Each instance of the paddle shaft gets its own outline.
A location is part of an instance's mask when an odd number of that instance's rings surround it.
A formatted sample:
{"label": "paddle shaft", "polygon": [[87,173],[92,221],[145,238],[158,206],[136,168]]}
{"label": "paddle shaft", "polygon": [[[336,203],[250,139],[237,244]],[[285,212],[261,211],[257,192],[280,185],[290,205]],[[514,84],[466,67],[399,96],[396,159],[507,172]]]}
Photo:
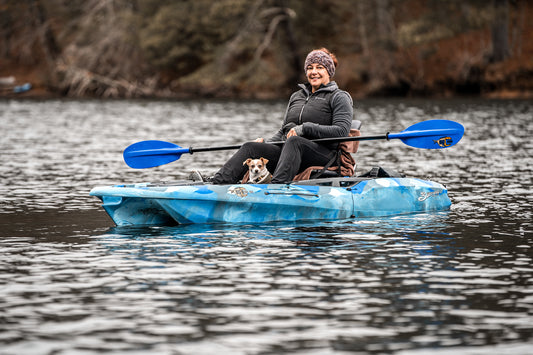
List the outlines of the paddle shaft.
{"label": "paddle shaft", "polygon": [[[345,137],[325,138],[312,140],[313,142],[320,143],[334,143],[350,141],[360,141],[371,140],[388,139],[387,135],[365,136],[349,137]],[[239,149],[243,145],[229,145],[225,146],[208,147],[200,148],[188,147],[188,153],[192,154],[196,152],[216,151],[225,150]],[[277,142],[267,142],[265,143],[276,145],[281,145],[285,144],[285,141],[279,141]]]}
{"label": "paddle shaft", "polygon": [[[403,139],[411,137],[425,137],[438,135],[442,135],[448,133],[456,133],[456,129],[439,129],[437,130],[418,130],[406,132],[394,133],[388,133],[384,135],[364,136],[341,137],[314,139],[313,142],[320,143],[337,143],[351,141],[363,141],[378,140]],[[188,153],[192,154],[195,152],[213,151],[239,149],[242,145],[229,145],[226,146],[198,148],[190,147],[188,149]],[[275,145],[283,145],[285,141],[280,141],[276,142],[266,142]]]}
{"label": "paddle shaft", "polygon": [[[134,156],[139,157],[143,156],[164,155],[171,155],[192,154],[196,152],[202,152],[217,151],[238,149],[242,147],[242,143],[238,145],[230,145],[210,147],[202,147],[198,148],[192,147],[187,148],[179,147],[178,146],[169,148],[141,149],[137,150],[132,153],[128,154],[128,156]],[[371,140],[388,139],[389,132],[385,135],[368,136],[346,137],[325,138],[312,140],[313,142],[322,143],[333,143],[349,141],[360,141]],[[266,142],[269,144],[277,145],[279,146],[285,144],[285,141],[278,141],[276,142]]]}

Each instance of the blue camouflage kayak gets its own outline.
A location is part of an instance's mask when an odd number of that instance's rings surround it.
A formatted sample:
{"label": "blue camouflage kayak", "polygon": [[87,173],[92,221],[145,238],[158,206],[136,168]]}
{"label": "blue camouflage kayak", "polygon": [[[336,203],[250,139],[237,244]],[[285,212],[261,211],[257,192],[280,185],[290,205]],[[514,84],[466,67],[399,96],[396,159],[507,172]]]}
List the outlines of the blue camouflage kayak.
{"label": "blue camouflage kayak", "polygon": [[202,223],[258,223],[282,221],[337,220],[362,217],[374,217],[447,210],[451,205],[446,188],[441,184],[416,178],[396,177],[355,177],[345,178],[339,177],[302,181],[290,184],[249,184],[215,185],[201,182],[145,183],[96,187],[91,190],[90,195],[100,198],[104,208],[117,226],[136,225],[168,225]]}
{"label": "blue camouflage kayak", "polygon": [[[186,181],[160,184],[143,183],[102,187],[96,187],[89,193],[102,199],[105,210],[118,226],[131,225],[163,225],[205,223],[258,223],[282,221],[337,220],[361,217],[373,217],[446,210],[452,205],[444,186],[434,182],[412,178],[375,166],[370,172],[356,177],[333,177],[300,181],[289,184],[247,184],[215,185],[203,182]],[[464,128],[460,123],[447,120],[428,120],[414,124],[401,132],[367,137],[357,136],[317,139],[312,141],[322,143],[337,143],[362,140],[399,139],[408,146],[427,149],[441,149],[453,146],[462,139]],[[239,149],[242,145],[199,148],[184,148],[169,142],[150,140],[131,144],[124,151],[123,156],[127,165],[138,170],[163,165],[178,160],[184,154],[221,150]],[[285,142],[273,142],[279,146]]]}

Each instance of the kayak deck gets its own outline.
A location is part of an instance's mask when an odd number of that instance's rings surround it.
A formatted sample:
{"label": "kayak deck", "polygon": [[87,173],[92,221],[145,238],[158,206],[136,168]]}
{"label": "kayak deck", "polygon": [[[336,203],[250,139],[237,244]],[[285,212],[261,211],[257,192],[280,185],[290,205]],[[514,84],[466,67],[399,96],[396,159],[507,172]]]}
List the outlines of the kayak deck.
{"label": "kayak deck", "polygon": [[95,187],[89,194],[101,198],[104,208],[117,226],[134,225],[169,225],[199,223],[259,223],[280,221],[336,220],[361,217],[373,217],[446,210],[451,204],[446,188],[440,184],[420,179],[400,177],[357,177],[343,178],[339,177],[302,181],[290,184],[249,184],[215,185],[198,182],[184,181],[169,183],[143,183]]}

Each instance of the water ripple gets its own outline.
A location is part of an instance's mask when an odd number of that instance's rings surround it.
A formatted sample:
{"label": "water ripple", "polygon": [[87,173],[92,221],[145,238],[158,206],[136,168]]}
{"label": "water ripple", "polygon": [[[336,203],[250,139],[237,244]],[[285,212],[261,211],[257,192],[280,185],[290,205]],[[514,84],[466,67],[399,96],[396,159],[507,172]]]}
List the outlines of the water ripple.
{"label": "water ripple", "polygon": [[192,169],[213,172],[232,152],[186,155],[179,162],[155,169],[132,171],[121,162],[121,149],[137,140],[162,139],[184,145],[205,146],[235,144],[277,129],[285,103],[224,102],[60,101],[0,101],[0,127],[3,133],[0,196],[0,342],[2,354],[196,353],[201,354],[327,353],[404,354],[530,354],[533,331],[532,196],[531,101],[367,101],[356,104],[358,118],[364,120],[363,133],[369,135],[400,131],[413,123],[430,118],[454,119],[466,125],[465,138],[454,148],[436,151],[411,149],[398,142],[362,142],[357,158],[360,172],[378,164],[446,184],[454,204],[449,212],[316,223],[158,227],[114,227],[88,192],[93,185],[181,179]]}

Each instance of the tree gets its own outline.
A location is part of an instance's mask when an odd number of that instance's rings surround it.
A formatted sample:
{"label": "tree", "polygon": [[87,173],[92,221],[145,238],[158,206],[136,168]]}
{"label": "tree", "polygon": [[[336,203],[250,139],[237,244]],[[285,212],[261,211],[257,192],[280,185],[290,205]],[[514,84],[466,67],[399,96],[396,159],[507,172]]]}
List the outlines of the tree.
{"label": "tree", "polygon": [[497,62],[502,61],[510,55],[509,44],[509,34],[508,30],[509,24],[509,7],[508,0],[493,0],[493,22],[491,27],[492,49],[492,53],[490,58],[492,62]]}

